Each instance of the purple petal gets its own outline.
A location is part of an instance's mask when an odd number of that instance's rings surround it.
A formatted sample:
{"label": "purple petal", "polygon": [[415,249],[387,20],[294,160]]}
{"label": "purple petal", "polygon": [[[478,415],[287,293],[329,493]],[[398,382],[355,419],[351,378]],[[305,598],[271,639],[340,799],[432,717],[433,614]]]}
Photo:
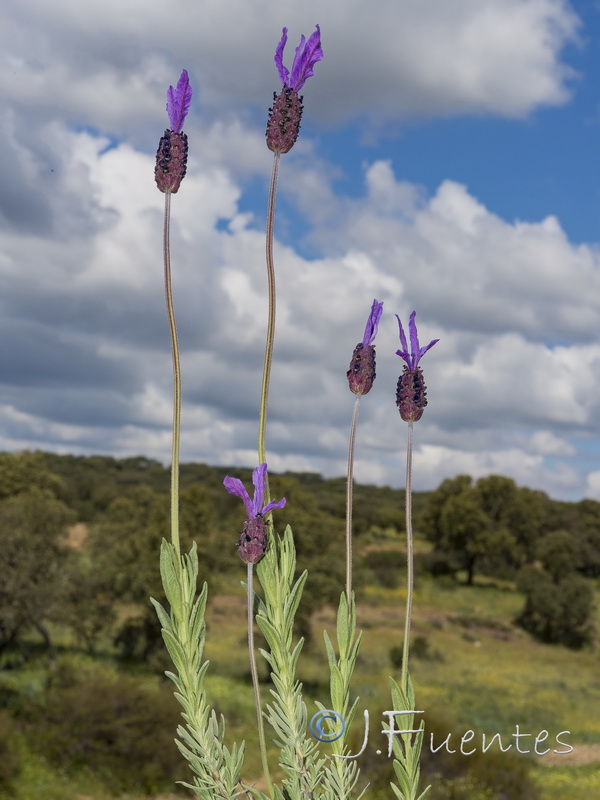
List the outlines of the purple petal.
{"label": "purple petal", "polygon": [[418,336],[415,319],[416,315],[414,310],[409,317],[409,334],[411,342],[411,353],[408,352],[408,346],[405,334],[399,317],[396,315],[398,321],[400,338],[403,350],[397,350],[396,354],[403,358],[411,371],[416,370],[420,360],[425,353],[439,341],[439,339],[432,340],[429,344],[424,347],[419,346]]}
{"label": "purple petal", "polygon": [[296,83],[299,77],[302,66],[302,61],[304,57],[304,52],[306,41],[305,37],[302,33],[299,45],[296,48],[290,74],[290,81],[292,88],[296,89]]}
{"label": "purple petal", "polygon": [[272,510],[276,508],[283,508],[286,504],[286,500],[284,497],[281,501],[277,502],[271,502],[264,507],[261,512],[263,516]]}
{"label": "purple petal", "polygon": [[192,89],[189,83],[189,77],[187,71],[183,69],[176,88],[170,86],[167,92],[167,103],[166,107],[170,122],[170,129],[175,132],[181,132],[185,118],[186,117],[190,106],[192,95]]}
{"label": "purple petal", "polygon": [[422,348],[420,348],[419,353],[419,359],[432,347],[440,340],[438,339],[434,339],[426,346]]}
{"label": "purple petal", "polygon": [[243,501],[249,518],[253,518],[257,515],[253,511],[253,504],[243,484],[239,479],[228,476],[226,476],[223,482],[229,493],[239,496]]}
{"label": "purple petal", "polygon": [[412,370],[416,369],[419,359],[419,343],[415,319],[416,315],[416,311],[413,311],[410,316],[409,321],[409,333],[411,344],[411,350]]}
{"label": "purple petal", "polygon": [[403,350],[397,350],[396,354],[402,357],[407,363],[410,369],[411,365],[410,355],[408,351],[408,346],[404,330],[400,319],[398,315],[396,314],[397,319],[399,327],[399,334],[401,343]]}
{"label": "purple petal", "polygon": [[289,71],[283,64],[283,53],[287,40],[287,34],[288,30],[285,26],[282,30],[282,37],[277,46],[274,59],[282,83],[289,85]]}
{"label": "purple petal", "polygon": [[296,50],[294,60],[292,66],[290,80],[291,88],[298,92],[302,88],[307,79],[314,74],[313,66],[324,57],[320,40],[320,27],[316,24],[316,29],[306,42],[303,34],[300,43]]}
{"label": "purple petal", "polygon": [[380,319],[382,314],[383,302],[379,302],[375,299],[374,299],[369,317],[366,326],[362,342],[364,347],[371,345],[376,336]]}
{"label": "purple petal", "polygon": [[265,487],[265,482],[267,470],[267,464],[265,463],[260,465],[253,471],[252,478],[255,489],[252,505],[252,517],[254,517],[261,513]]}

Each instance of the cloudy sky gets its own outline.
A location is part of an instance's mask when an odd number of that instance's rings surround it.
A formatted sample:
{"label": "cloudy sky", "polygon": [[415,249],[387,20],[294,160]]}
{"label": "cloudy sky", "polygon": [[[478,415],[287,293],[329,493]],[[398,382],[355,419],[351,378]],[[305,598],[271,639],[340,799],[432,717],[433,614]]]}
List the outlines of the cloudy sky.
{"label": "cloudy sky", "polygon": [[216,464],[255,466],[258,408],[266,318],[263,226],[272,155],[263,144],[267,109],[280,83],[272,58],[284,24],[289,28],[288,66],[299,38],[320,23],[325,58],[304,88],[305,110],[301,139],[281,163],[275,250],[278,278],[278,330],[271,397],[267,455],[271,468],[343,474],[353,400],[344,375],[374,297],[385,302],[378,340],[378,379],[362,403],[357,445],[357,476],[360,481],[402,485],[406,427],[395,408],[395,384],[402,367],[394,313],[405,319],[416,308],[421,340],[441,339],[423,360],[430,404],[415,430],[415,488],[434,488],[447,475],[501,473],[560,498],[600,497],[600,96],[600,3],[592,0],[199,0],[4,0],[0,76],[0,267],[1,283],[0,448],[170,458],[171,372],[163,294],[161,240],[163,197],[153,183],[155,148],[166,125],[165,91],[186,67],[195,91],[186,127],[190,143],[189,172],[172,205],[174,289],[181,343],[184,387],[182,458]]}

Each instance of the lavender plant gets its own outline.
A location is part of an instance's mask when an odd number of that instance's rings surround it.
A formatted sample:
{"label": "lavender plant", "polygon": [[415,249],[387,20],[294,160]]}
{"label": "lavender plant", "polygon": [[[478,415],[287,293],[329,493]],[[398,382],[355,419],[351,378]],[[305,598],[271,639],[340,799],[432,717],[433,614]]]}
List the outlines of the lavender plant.
{"label": "lavender plant", "polygon": [[[320,38],[320,29],[317,24],[315,31],[306,42],[303,34],[297,48],[290,72],[283,64],[283,54],[287,41],[287,28],[283,28],[282,37],[276,48],[274,59],[283,87],[279,94],[273,93],[273,104],[270,109],[266,132],[266,145],[274,154],[267,210],[266,243],[266,258],[268,282],[268,297],[269,303],[267,332],[260,405],[258,455],[260,463],[266,461],[266,435],[267,411],[275,331],[276,311],[276,295],[273,245],[275,210],[280,154],[289,152],[297,140],[303,109],[303,98],[297,94],[308,78],[314,74],[314,67],[323,57]],[[268,481],[266,487],[266,496],[269,497]]]}
{"label": "lavender plant", "polygon": [[356,395],[352,417],[349,440],[346,495],[346,592],[341,594],[336,623],[337,657],[333,645],[326,631],[324,636],[330,676],[330,708],[345,724],[340,736],[331,742],[331,757],[325,766],[323,783],[330,795],[336,798],[350,798],[359,778],[359,771],[356,761],[348,759],[346,742],[348,730],[355,716],[359,700],[357,696],[351,704],[350,685],[359,651],[361,636],[356,630],[356,613],[354,593],[352,589],[352,540],[353,470],[356,433],[361,396],[368,393],[372,387],[376,376],[375,347],[374,342],[383,310],[383,303],[374,299],[362,339],[354,349],[347,375],[350,390]]}
{"label": "lavender plant", "polygon": [[204,683],[208,662],[203,659],[207,589],[206,582],[198,596],[198,559],[195,543],[189,554],[181,555],[179,535],[179,455],[181,404],[181,374],[178,341],[172,292],[170,248],[170,223],[171,195],[177,192],[186,173],[188,142],[182,128],[191,103],[192,93],[188,73],[184,69],[175,88],[170,86],[167,93],[167,111],[171,125],[160,140],[156,158],[155,179],[158,187],[165,195],[163,242],[165,293],[173,364],[173,423],[171,479],[171,542],[162,541],[160,564],[162,582],[169,608],[168,612],[157,600],[151,599],[161,623],[164,641],[176,671],[166,673],[176,686],[175,696],[183,708],[182,716],[185,724],[178,727],[177,745],[194,772],[194,784],[184,784],[203,800],[218,798],[228,800],[237,794],[245,744],[234,744],[229,750],[224,743],[224,719],[218,719],[207,698]]}
{"label": "lavender plant", "polygon": [[354,349],[349,369],[346,373],[350,390],[356,395],[350,431],[348,459],[346,501],[346,593],[348,606],[351,602],[352,584],[352,509],[353,467],[356,432],[361,396],[367,394],[372,388],[376,375],[376,363],[374,342],[383,310],[383,303],[374,299],[365,329],[362,341],[358,343]]}
{"label": "lavender plant", "polygon": [[[335,643],[323,632],[330,678],[330,710],[318,703],[320,709],[345,723],[340,735],[329,737],[331,751],[323,755],[315,737],[307,734],[308,713],[296,667],[304,640],[294,642],[293,626],[307,576],[306,570],[297,578],[294,538],[289,525],[281,537],[274,532],[272,511],[286,506],[286,499],[270,500],[266,450],[267,412],[275,333],[276,299],[273,245],[276,195],[280,155],[292,149],[299,132],[304,100],[298,93],[323,57],[319,25],[307,41],[302,35],[289,71],[282,62],[288,31],[285,27],[273,57],[283,86],[269,111],[265,142],[274,155],[267,211],[266,256],[269,304],[258,430],[258,465],[252,474],[254,493],[252,499],[240,479],[225,476],[225,489],[242,499],[247,514],[238,540],[238,552],[246,567],[248,645],[257,719],[258,740],[266,792],[241,782],[245,743],[225,746],[225,723],[211,707],[204,684],[209,663],[202,657],[206,632],[205,617],[208,589],[205,582],[198,594],[199,565],[195,544],[189,553],[181,554],[179,539],[179,447],[181,404],[181,374],[171,281],[169,232],[171,195],[177,192],[186,171],[187,137],[181,130],[193,96],[187,72],[183,71],[176,88],[168,87],[167,110],[171,127],[162,136],[157,153],[155,177],[158,188],[165,194],[164,243],[165,291],[172,353],[174,381],[172,465],[171,470],[171,542],[163,542],[159,563],[168,608],[153,600],[175,671],[166,673],[175,685],[175,695],[183,709],[177,745],[193,771],[193,783],[185,783],[199,798],[233,798],[241,794],[265,800],[352,800],[360,778],[357,762],[349,755],[345,736],[357,710],[359,699],[351,697],[351,681],[360,646],[352,578],[352,547],[353,465],[360,398],[371,390],[375,377],[375,341],[384,304],[374,299],[362,340],[355,347],[347,375],[350,390],[356,395],[350,433],[346,503],[346,580],[338,608]],[[397,401],[401,416],[408,424],[406,503],[408,576],[403,659],[400,687],[392,679],[392,706],[399,711],[414,709],[414,695],[408,671],[409,641],[413,586],[411,500],[412,429],[426,405],[425,388],[419,359],[437,340],[420,349],[413,312],[409,321],[410,352],[400,320],[401,357],[408,363],[398,383]],[[392,785],[399,800],[415,800],[418,785],[421,736],[413,740],[409,734],[394,742],[394,766],[399,786]],[[270,700],[263,709],[259,686],[254,633],[255,621],[265,638],[267,648],[259,650],[271,669]],[[281,782],[273,782],[267,754],[265,719],[274,732]],[[254,568],[262,594],[254,590]]]}
{"label": "lavender plant", "polygon": [[[264,562],[257,573],[266,601],[257,619],[271,649],[263,654],[272,668],[274,702],[268,709],[268,720],[281,740],[279,765],[286,775],[285,788],[291,797],[312,796],[318,768],[316,763],[317,751],[316,744],[305,737],[306,709],[301,697],[301,687],[295,679],[296,662],[302,646],[302,641],[291,651],[291,631],[306,576],[292,587],[288,566],[295,563],[295,550],[290,530],[285,546],[271,537]],[[266,260],[268,284],[268,320],[259,416],[258,455],[259,462],[266,462],[266,437],[268,401],[275,332],[276,305],[275,270],[273,250],[275,207],[280,155],[289,152],[297,140],[303,108],[303,98],[297,93],[314,73],[314,66],[323,58],[319,25],[307,41],[302,34],[290,71],[283,63],[283,55],[287,41],[287,28],[283,28],[281,38],[276,48],[274,59],[283,87],[279,94],[274,93],[266,130],[266,145],[274,154],[267,212],[266,247]],[[258,722],[258,730],[264,776],[268,787],[272,790],[262,723]],[[256,666],[252,670],[257,719],[263,715]],[[248,569],[248,642],[251,638],[253,600],[250,583],[251,569]],[[264,491],[268,502],[270,495],[266,473]],[[277,599],[277,604],[269,603],[269,597]],[[271,523],[270,512],[267,512],[267,524]],[[277,636],[266,636],[265,629]],[[254,653],[252,648],[249,657],[254,661]],[[286,609],[282,617],[278,608]]]}
{"label": "lavender plant", "polygon": [[181,131],[191,103],[192,92],[187,71],[183,69],[176,88],[170,86],[167,92],[167,101],[166,108],[172,128],[166,130],[160,141],[156,157],[155,180],[160,191],[165,194],[163,239],[164,275],[166,304],[171,343],[173,370],[173,424],[172,447],[171,489],[171,533],[173,546],[179,556],[179,459],[181,403],[181,374],[178,341],[172,293],[170,247],[170,221],[171,195],[177,192],[186,173],[188,149],[187,135]]}
{"label": "lavender plant", "polygon": [[[406,363],[397,384],[396,401],[402,419],[408,423],[407,444],[405,504],[407,561],[407,577],[405,622],[400,686],[390,677],[393,711],[404,712],[415,710],[415,696],[408,669],[414,581],[413,533],[412,524],[412,475],[413,423],[420,420],[427,404],[425,383],[419,363],[424,354],[440,340],[434,339],[426,346],[420,347],[415,319],[416,315],[414,310],[409,319],[410,350],[400,318],[396,315],[402,349],[395,351]],[[394,769],[399,786],[390,784],[398,800],[416,800],[420,775],[420,756],[423,738],[424,724],[423,720],[416,734],[406,733],[393,739]],[[414,715],[409,713],[402,717],[407,730],[413,730]],[[421,800],[428,791],[428,786],[417,798]]]}
{"label": "lavender plant", "polygon": [[254,643],[254,617],[253,612],[254,604],[253,571],[254,564],[261,560],[268,550],[268,533],[266,515],[270,518],[272,510],[276,508],[283,508],[286,504],[285,498],[278,502],[270,502],[263,506],[263,502],[267,478],[267,464],[263,463],[253,471],[254,496],[251,500],[241,480],[227,476],[224,480],[224,485],[230,493],[238,496],[243,500],[248,516],[243,526],[238,544],[238,552],[241,558],[247,565],[247,609],[248,643],[251,673],[254,692],[260,750],[265,778],[269,792],[273,791],[267,757],[262,708]]}

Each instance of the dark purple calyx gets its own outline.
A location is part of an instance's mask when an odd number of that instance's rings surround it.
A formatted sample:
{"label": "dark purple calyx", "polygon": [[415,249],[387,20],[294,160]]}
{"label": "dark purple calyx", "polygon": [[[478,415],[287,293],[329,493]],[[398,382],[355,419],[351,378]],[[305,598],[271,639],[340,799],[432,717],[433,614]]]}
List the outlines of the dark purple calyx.
{"label": "dark purple calyx", "polygon": [[352,357],[349,368],[346,374],[348,379],[350,389],[354,394],[362,395],[367,394],[371,389],[376,376],[376,369],[375,346],[370,344],[366,346],[360,341],[355,348]]}
{"label": "dark purple calyx", "polygon": [[296,141],[300,130],[300,123],[303,111],[302,99],[294,89],[285,86],[278,96],[275,92],[273,105],[269,110],[269,117],[266,132],[266,139],[268,148],[275,153],[287,153],[292,148]]}
{"label": "dark purple calyx", "polygon": [[405,365],[403,372],[398,380],[397,386],[396,401],[401,417],[404,421],[411,422],[418,421],[422,416],[424,408],[427,406],[426,391],[422,369],[418,366],[415,370],[411,370]]}
{"label": "dark purple calyx", "polygon": [[267,531],[265,523],[261,515],[251,519],[247,519],[244,523],[238,544],[238,552],[242,560],[246,563],[255,564],[265,555],[267,548]]}
{"label": "dark purple calyx", "polygon": [[161,137],[156,157],[155,180],[160,191],[176,193],[186,173],[188,149],[188,141],[186,133],[166,129],[164,135]]}

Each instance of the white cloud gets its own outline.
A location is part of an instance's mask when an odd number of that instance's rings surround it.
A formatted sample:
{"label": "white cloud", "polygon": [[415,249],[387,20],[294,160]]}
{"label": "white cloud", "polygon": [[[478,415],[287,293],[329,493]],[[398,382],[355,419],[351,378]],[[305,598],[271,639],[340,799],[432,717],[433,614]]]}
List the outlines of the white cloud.
{"label": "white cloud", "polygon": [[600,257],[596,246],[570,244],[556,219],[550,218],[534,223],[515,221],[510,223],[491,213],[470,194],[467,187],[451,181],[444,181],[429,202],[423,203],[414,189],[412,208],[409,201],[411,193],[400,180],[396,184],[396,192],[404,198],[388,211],[380,199],[379,187],[383,185],[388,196],[395,181],[390,163],[379,162],[366,168],[368,194],[351,205],[346,215],[340,218],[337,229],[320,231],[320,240],[341,249],[344,245],[377,254],[377,266],[391,276],[401,275],[408,304],[427,311],[429,320],[460,330],[476,330],[489,333],[516,332],[554,344],[592,339],[600,326]]}
{"label": "white cloud", "polygon": [[529,445],[533,453],[537,453],[544,456],[560,456],[565,457],[574,456],[576,452],[575,448],[567,441],[563,438],[557,436],[551,432],[546,430],[541,430],[535,432],[530,438]]}
{"label": "white cloud", "polygon": [[600,471],[593,471],[588,474],[585,486],[584,496],[592,499],[600,501]]}
{"label": "white cloud", "polygon": [[[263,211],[247,210],[247,196],[257,180],[262,194],[271,167],[257,110],[267,105],[278,80],[271,57],[283,23],[290,27],[290,58],[296,38],[321,22],[326,59],[305,91],[315,115],[333,123],[355,117],[372,126],[418,114],[494,113],[518,117],[542,105],[564,102],[569,72],[560,61],[563,46],[574,39],[578,24],[568,3],[554,0],[425,0],[418,4],[404,0],[255,3],[128,0],[81,4],[12,0],[6,4],[0,92],[6,97],[0,113],[4,198],[0,200],[1,337],[12,346],[0,349],[0,426],[3,446],[144,454],[168,460],[170,452],[170,361],[162,288],[162,197],[153,183],[154,152],[161,130],[165,88],[185,65],[193,75],[196,99],[188,131],[194,142],[185,183],[173,199],[172,246],[175,297],[184,373],[183,458],[219,463],[253,463],[266,317]],[[352,401],[344,375],[374,297],[386,302],[378,340],[378,380],[362,405],[355,473],[361,481],[403,483],[404,429],[394,405],[395,384],[401,368],[394,311],[405,317],[416,307],[421,340],[442,339],[423,361],[431,403],[417,428],[415,475],[417,488],[433,488],[446,474],[500,472],[563,497],[597,489],[600,481],[579,456],[579,437],[592,437],[600,424],[596,385],[600,355],[600,255],[596,246],[571,244],[554,216],[540,221],[506,221],[492,213],[462,184],[445,180],[429,198],[419,186],[398,179],[388,161],[365,165],[363,195],[341,196],[335,169],[320,155],[318,143],[305,137],[282,166],[277,240],[278,328],[270,403],[269,458],[271,468],[343,473]],[[315,257],[301,255],[285,224],[295,208],[300,210]]]}
{"label": "white cloud", "polygon": [[567,464],[559,464],[554,470],[545,465],[541,456],[529,454],[520,449],[510,449],[487,453],[477,453],[425,445],[416,451],[414,457],[415,478],[425,488],[435,489],[443,479],[449,475],[468,474],[476,479],[489,474],[509,475],[520,485],[541,489],[554,496],[566,496],[571,490],[580,490],[580,477],[575,469]]}
{"label": "white cloud", "polygon": [[0,72],[0,92],[8,101],[35,114],[56,112],[106,131],[139,130],[156,119],[167,84],[174,81],[183,65],[190,70],[201,105],[234,115],[248,107],[265,108],[279,81],[271,59],[283,24],[290,28],[287,59],[292,60],[295,42],[321,24],[325,61],[317,67],[318,75],[307,90],[316,117],[340,121],[358,116],[380,122],[421,114],[492,113],[519,117],[542,105],[563,103],[568,95],[566,84],[572,73],[560,59],[563,46],[576,40],[579,22],[567,0],[452,0],[377,0],[306,0],[301,4],[287,0],[226,1],[197,3],[193,0],[173,0],[167,6],[158,0],[97,0],[74,6],[70,0],[7,0],[4,4],[2,46],[4,65]]}
{"label": "white cloud", "polygon": [[[378,379],[372,393],[362,401],[356,475],[363,480],[402,483],[404,428],[394,407],[394,385],[401,369],[394,310],[405,318],[415,306],[422,343],[439,336],[440,342],[423,360],[431,403],[417,428],[415,479],[417,487],[429,489],[450,472],[501,472],[564,496],[584,490],[584,478],[577,473],[577,436],[591,434],[600,424],[600,404],[595,400],[600,347],[589,331],[598,329],[599,254],[591,247],[570,245],[556,221],[508,223],[493,215],[462,186],[446,181],[431,198],[395,177],[388,163],[378,161],[365,171],[365,196],[357,199],[340,198],[335,229],[316,230],[316,235],[334,244],[339,254],[312,260],[276,243],[279,296],[278,332],[270,408],[269,445],[273,467],[342,473],[352,400],[344,377],[353,347],[361,335],[373,296],[386,302],[378,340]],[[5,323],[15,345],[2,364],[5,442],[64,448],[100,449],[120,453],[138,451],[168,459],[170,378],[169,352],[163,308],[160,245],[162,197],[152,183],[153,159],[124,144],[106,150],[103,137],[62,131],[70,145],[63,154],[62,203],[82,192],[87,200],[80,207],[87,245],[70,248],[52,235],[40,241],[13,231],[0,232],[5,286]],[[174,272],[184,371],[184,458],[224,463],[246,459],[254,449],[266,309],[263,235],[237,210],[241,187],[223,168],[195,162],[173,202]],[[216,227],[222,219],[235,221],[225,231]]]}

